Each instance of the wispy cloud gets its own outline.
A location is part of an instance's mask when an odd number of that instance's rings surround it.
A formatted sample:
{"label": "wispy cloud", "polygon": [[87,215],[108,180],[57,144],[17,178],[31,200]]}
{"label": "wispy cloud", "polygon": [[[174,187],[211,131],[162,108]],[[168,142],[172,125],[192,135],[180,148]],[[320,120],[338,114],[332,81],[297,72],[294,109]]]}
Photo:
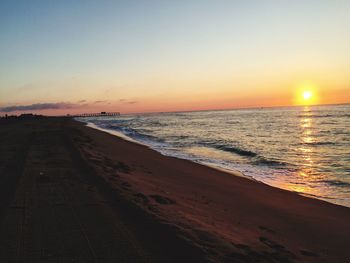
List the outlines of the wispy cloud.
{"label": "wispy cloud", "polygon": [[26,105],[15,105],[3,107],[0,108],[1,113],[2,112],[6,112],[23,111],[29,111],[29,110],[33,111],[37,111],[51,109],[70,109],[78,107],[82,106],[81,105],[70,103],[61,102],[57,103],[41,103]]}
{"label": "wispy cloud", "polygon": [[93,102],[95,103],[93,104],[105,103],[108,101],[106,100],[98,100]]}
{"label": "wispy cloud", "polygon": [[29,83],[25,84],[17,88],[17,91],[22,92],[27,91],[31,91],[35,89],[35,87],[32,83]]}
{"label": "wispy cloud", "polygon": [[124,99],[120,99],[119,102],[121,102],[123,104],[135,104],[139,102],[135,100]]}

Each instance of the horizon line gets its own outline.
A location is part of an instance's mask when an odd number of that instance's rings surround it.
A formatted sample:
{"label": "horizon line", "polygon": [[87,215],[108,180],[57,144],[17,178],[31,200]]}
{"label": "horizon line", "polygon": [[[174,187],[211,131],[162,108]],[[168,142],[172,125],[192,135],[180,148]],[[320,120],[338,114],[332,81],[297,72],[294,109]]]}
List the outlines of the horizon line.
{"label": "horizon line", "polygon": [[[119,112],[121,116],[122,115],[133,115],[148,114],[171,113],[177,113],[198,112],[215,111],[238,110],[261,109],[285,108],[300,107],[304,107],[327,106],[331,106],[350,105],[350,102],[346,102],[344,103],[327,103],[323,104],[303,105],[289,105],[267,106],[250,106],[244,107],[222,108],[205,109],[191,110],[169,111],[157,111],[143,112],[125,113]],[[94,114],[99,113],[102,111],[96,112],[84,112],[76,114],[72,114],[68,113],[59,115],[47,115],[43,114],[24,111],[21,113],[19,115],[24,114],[29,114],[31,113],[35,115],[39,115],[51,117],[70,117],[70,114],[71,115]],[[0,114],[0,117],[11,116],[19,116],[17,115],[19,114]]]}

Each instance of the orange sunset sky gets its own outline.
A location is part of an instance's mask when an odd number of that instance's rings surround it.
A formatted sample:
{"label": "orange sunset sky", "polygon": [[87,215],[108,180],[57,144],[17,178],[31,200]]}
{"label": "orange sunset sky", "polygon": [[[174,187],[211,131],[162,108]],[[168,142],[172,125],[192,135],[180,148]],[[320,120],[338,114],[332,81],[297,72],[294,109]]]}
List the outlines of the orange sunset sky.
{"label": "orange sunset sky", "polygon": [[[30,3],[26,1],[1,1],[0,6],[0,114],[16,114],[26,112],[55,115],[70,113],[109,111],[119,111],[123,113],[217,109],[248,107],[283,106],[293,105],[350,103],[350,26],[350,1],[267,1],[131,1],[34,1]],[[302,95],[305,90],[311,90],[312,98],[305,100]]]}

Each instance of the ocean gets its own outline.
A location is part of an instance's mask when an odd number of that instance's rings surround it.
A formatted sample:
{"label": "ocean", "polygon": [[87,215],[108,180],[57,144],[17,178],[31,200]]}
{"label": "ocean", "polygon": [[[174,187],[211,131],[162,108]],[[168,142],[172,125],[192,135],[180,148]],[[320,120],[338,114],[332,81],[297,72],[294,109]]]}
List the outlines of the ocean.
{"label": "ocean", "polygon": [[203,164],[230,171],[238,171],[246,176],[273,186],[297,192],[305,195],[350,207],[350,105],[325,105],[321,106],[289,107],[186,112],[160,113],[125,115],[113,117],[103,117],[77,118],[81,121],[86,122],[91,126],[143,144],[165,155],[186,159]]}

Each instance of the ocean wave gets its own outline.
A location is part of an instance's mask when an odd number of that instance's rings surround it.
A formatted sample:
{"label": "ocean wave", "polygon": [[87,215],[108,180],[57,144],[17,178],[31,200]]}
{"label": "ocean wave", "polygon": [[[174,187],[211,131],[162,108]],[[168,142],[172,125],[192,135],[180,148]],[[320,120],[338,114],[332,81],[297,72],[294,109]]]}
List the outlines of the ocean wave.
{"label": "ocean wave", "polygon": [[141,133],[141,132],[131,128],[130,127],[120,126],[113,124],[106,124],[108,125],[104,125],[102,128],[108,129],[115,130],[122,133],[127,136],[132,138],[133,139],[143,141],[147,140],[148,141],[161,142],[165,142],[162,139],[148,134]]}
{"label": "ocean wave", "polygon": [[268,158],[261,156],[257,153],[250,150],[243,149],[235,146],[231,146],[215,143],[206,142],[202,142],[201,144],[207,147],[209,147],[223,151],[240,155],[241,156],[247,157],[251,158],[251,163],[255,164],[256,165],[263,165],[270,166],[279,167],[283,166],[284,167],[288,165],[287,163],[280,161],[268,159]]}
{"label": "ocean wave", "polygon": [[350,117],[350,114],[300,114],[295,117],[302,118],[335,118]]}
{"label": "ocean wave", "polygon": [[333,186],[342,187],[350,187],[350,183],[349,182],[345,182],[340,180],[324,180],[323,182]]}
{"label": "ocean wave", "polygon": [[168,124],[164,122],[156,121],[151,121],[147,124],[150,126],[155,127],[165,127],[169,125],[170,124]]}
{"label": "ocean wave", "polygon": [[242,156],[253,157],[257,156],[258,154],[252,151],[243,149],[238,147],[225,145],[212,143],[202,142],[204,143],[200,143],[203,145],[214,148],[220,150],[228,152],[237,154]]}
{"label": "ocean wave", "polygon": [[276,160],[272,160],[265,157],[261,156],[257,153],[250,150],[243,149],[238,147],[225,145],[221,144],[205,142],[202,142],[202,145],[223,151],[236,154],[241,156],[248,157],[249,157],[251,163],[255,165],[261,165],[273,167],[277,168],[280,167],[286,167],[289,165],[288,163]]}
{"label": "ocean wave", "polygon": [[334,142],[327,141],[323,142],[304,142],[300,144],[307,145],[321,146],[324,145],[335,145],[338,143]]}
{"label": "ocean wave", "polygon": [[257,156],[257,153],[256,153],[252,151],[242,149],[237,147],[223,146],[217,146],[217,148],[224,151],[231,152],[244,156],[253,157]]}
{"label": "ocean wave", "polygon": [[258,156],[257,155],[256,161],[255,159],[254,164],[259,165],[263,165],[279,167],[285,167],[289,165],[285,162],[274,160],[268,159],[264,157]]}
{"label": "ocean wave", "polygon": [[102,125],[107,123],[113,125],[114,123],[114,125],[118,124],[129,123],[135,120],[137,118],[132,118],[114,119],[108,119],[108,120],[101,118],[97,119],[99,118],[87,118],[88,121],[97,124],[102,124]]}

